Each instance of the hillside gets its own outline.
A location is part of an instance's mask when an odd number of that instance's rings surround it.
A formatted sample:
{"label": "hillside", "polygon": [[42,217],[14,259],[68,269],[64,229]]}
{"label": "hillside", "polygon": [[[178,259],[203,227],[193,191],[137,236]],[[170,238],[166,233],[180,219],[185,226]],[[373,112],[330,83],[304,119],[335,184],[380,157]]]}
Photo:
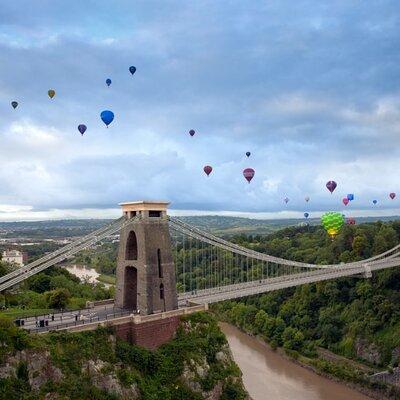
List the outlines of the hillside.
{"label": "hillside", "polygon": [[[350,382],[354,382],[375,389],[380,386],[367,378],[366,367],[370,368],[370,372],[385,369],[390,371],[400,364],[400,269],[398,267],[374,273],[371,279],[361,277],[345,278],[278,291],[234,301],[216,304],[213,309],[220,317],[253,334],[258,335],[275,348],[280,346],[290,355],[301,360],[319,371]],[[400,243],[400,220],[389,223],[377,222],[352,226],[347,224],[334,240],[329,239],[321,227],[289,227],[266,237],[260,236],[247,237],[243,235],[235,238],[236,242],[259,251],[293,260],[321,264],[329,264],[361,260],[381,253]],[[382,389],[386,395],[400,398],[400,393],[392,388]],[[359,367],[353,363],[344,361],[334,354],[362,363]]]}
{"label": "hillside", "polygon": [[[320,218],[298,219],[255,219],[238,217],[210,215],[211,216],[184,216],[178,218],[188,223],[224,236],[233,236],[239,234],[258,235],[266,235],[289,226],[300,226],[305,224],[316,225],[320,224]],[[36,239],[65,238],[83,235],[97,229],[106,224],[112,221],[109,219],[81,219],[79,220],[56,220],[23,222],[0,222],[0,238],[31,238]],[[400,216],[391,216],[387,217],[360,217],[356,218],[358,224],[365,223],[375,222],[380,220],[386,222],[397,220]]]}
{"label": "hillside", "polygon": [[0,319],[0,399],[15,400],[25,399],[36,400],[42,399],[107,400],[203,400],[246,400],[247,396],[242,385],[239,370],[233,361],[225,338],[219,329],[215,319],[210,315],[199,313],[182,319],[175,339],[155,351],[150,351],[130,344],[117,338],[111,328],[100,328],[93,332],[75,333],[50,333],[46,335],[34,335],[30,336],[5,319]]}
{"label": "hillside", "polygon": [[[320,225],[320,218],[310,218],[306,221],[304,218],[298,219],[255,219],[238,217],[222,216],[187,216],[185,217],[179,217],[179,219],[203,229],[208,230],[215,234],[223,236],[234,236],[239,234],[252,235],[267,235],[289,226],[302,226],[306,224],[313,225]],[[386,222],[398,220],[400,216],[390,216],[388,217],[360,217],[356,218],[358,224],[368,223],[380,221]]]}

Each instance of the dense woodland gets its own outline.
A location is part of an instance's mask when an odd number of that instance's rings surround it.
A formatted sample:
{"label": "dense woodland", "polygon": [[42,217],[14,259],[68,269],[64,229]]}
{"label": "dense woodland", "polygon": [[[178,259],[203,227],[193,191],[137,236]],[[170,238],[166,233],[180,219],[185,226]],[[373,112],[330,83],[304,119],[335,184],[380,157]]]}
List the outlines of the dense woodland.
{"label": "dense woodland", "polygon": [[[273,346],[280,346],[310,356],[314,356],[319,345],[350,358],[360,358],[383,367],[397,366],[399,362],[400,334],[400,269],[394,268],[375,273],[372,279],[366,279],[361,277],[345,278],[273,292],[240,300],[221,303],[215,306],[215,311],[239,327],[261,336]],[[400,222],[375,223],[352,226],[346,225],[338,236],[332,241],[319,227],[287,228],[267,237],[248,237],[242,236],[235,238],[236,242],[259,251],[294,260],[322,264],[328,264],[361,260],[381,253],[397,245],[400,240]],[[375,354],[370,357],[367,352]]]}

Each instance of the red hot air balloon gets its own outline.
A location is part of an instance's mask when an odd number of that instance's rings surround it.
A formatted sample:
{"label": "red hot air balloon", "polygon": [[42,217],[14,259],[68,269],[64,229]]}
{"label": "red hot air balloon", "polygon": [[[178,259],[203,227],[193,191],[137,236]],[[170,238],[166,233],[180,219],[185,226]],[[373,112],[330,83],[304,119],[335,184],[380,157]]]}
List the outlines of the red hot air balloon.
{"label": "red hot air balloon", "polygon": [[244,168],[243,174],[244,178],[250,183],[253,178],[255,174],[255,173],[254,169],[250,168],[246,168],[245,170]]}
{"label": "red hot air balloon", "polygon": [[208,176],[209,176],[213,169],[211,166],[206,165],[203,169],[204,171],[207,175]]}
{"label": "red hot air balloon", "polygon": [[191,135],[193,137],[195,134],[195,130],[191,129],[192,130],[189,130],[190,137]]}
{"label": "red hot air balloon", "polygon": [[346,206],[347,206],[350,200],[346,197],[342,199],[343,204]]}
{"label": "red hot air balloon", "polygon": [[350,217],[351,218],[347,218],[346,223],[349,225],[354,225],[356,224],[356,220],[354,218]]}
{"label": "red hot air balloon", "polygon": [[389,194],[389,196],[392,200],[396,197],[396,193],[393,192]]}
{"label": "red hot air balloon", "polygon": [[336,188],[337,186],[337,183],[334,181],[328,181],[326,184],[327,189],[331,192],[331,195]]}

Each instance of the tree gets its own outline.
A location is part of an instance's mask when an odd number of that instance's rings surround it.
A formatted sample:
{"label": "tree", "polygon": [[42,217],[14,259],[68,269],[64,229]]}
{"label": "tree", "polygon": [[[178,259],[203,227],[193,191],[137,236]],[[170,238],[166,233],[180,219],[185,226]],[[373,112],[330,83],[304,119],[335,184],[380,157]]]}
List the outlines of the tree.
{"label": "tree", "polygon": [[46,274],[44,273],[40,273],[28,279],[28,287],[29,289],[38,293],[43,293],[50,290],[50,282],[51,278]]}
{"label": "tree", "polygon": [[365,280],[366,281],[361,281],[357,283],[356,288],[356,292],[358,296],[365,300],[372,297],[373,291],[372,286],[370,282]]}
{"label": "tree", "polygon": [[6,275],[9,271],[9,270],[6,264],[0,261],[0,276]]}
{"label": "tree", "polygon": [[340,305],[334,305],[320,309],[319,318],[319,322],[317,332],[319,336],[323,341],[325,345],[338,342],[342,336],[342,332],[343,322],[340,316],[342,310]]}
{"label": "tree", "polygon": [[62,289],[58,289],[48,292],[48,299],[47,297],[48,304],[50,308],[59,309],[67,308],[66,307],[71,296],[69,291],[66,289],[60,288]]}
{"label": "tree", "polygon": [[394,247],[397,243],[397,235],[395,230],[391,227],[387,225],[382,225],[379,231],[376,235],[374,241],[373,249],[375,254],[379,254],[384,252]]}
{"label": "tree", "polygon": [[367,237],[364,235],[358,235],[356,236],[355,236],[352,242],[352,248],[355,255],[358,256],[362,257],[367,255],[368,251],[368,247],[369,245]]}
{"label": "tree", "polygon": [[264,326],[267,320],[268,316],[268,315],[264,310],[260,310],[256,315],[254,320],[254,324],[257,333],[262,333],[264,329]]}
{"label": "tree", "polygon": [[287,349],[294,350],[298,351],[302,349],[304,342],[304,337],[303,333],[295,328],[291,327],[287,327],[284,331],[282,335],[283,347]]}

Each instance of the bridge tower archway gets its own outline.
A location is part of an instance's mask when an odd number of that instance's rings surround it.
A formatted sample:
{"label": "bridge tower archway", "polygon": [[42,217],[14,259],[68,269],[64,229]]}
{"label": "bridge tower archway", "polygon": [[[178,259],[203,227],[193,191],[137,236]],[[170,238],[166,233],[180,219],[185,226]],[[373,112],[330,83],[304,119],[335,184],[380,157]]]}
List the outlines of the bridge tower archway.
{"label": "bridge tower archway", "polygon": [[138,310],[137,309],[137,297],[138,293],[137,290],[138,284],[138,280],[137,282],[138,276],[137,269],[131,266],[127,266],[125,269],[125,274],[124,279],[125,283],[124,294],[124,308],[134,311]]}
{"label": "bridge tower archway", "polygon": [[128,260],[137,260],[138,256],[138,249],[137,238],[136,234],[134,230],[131,230],[129,233],[126,245],[125,255],[125,259]]}

